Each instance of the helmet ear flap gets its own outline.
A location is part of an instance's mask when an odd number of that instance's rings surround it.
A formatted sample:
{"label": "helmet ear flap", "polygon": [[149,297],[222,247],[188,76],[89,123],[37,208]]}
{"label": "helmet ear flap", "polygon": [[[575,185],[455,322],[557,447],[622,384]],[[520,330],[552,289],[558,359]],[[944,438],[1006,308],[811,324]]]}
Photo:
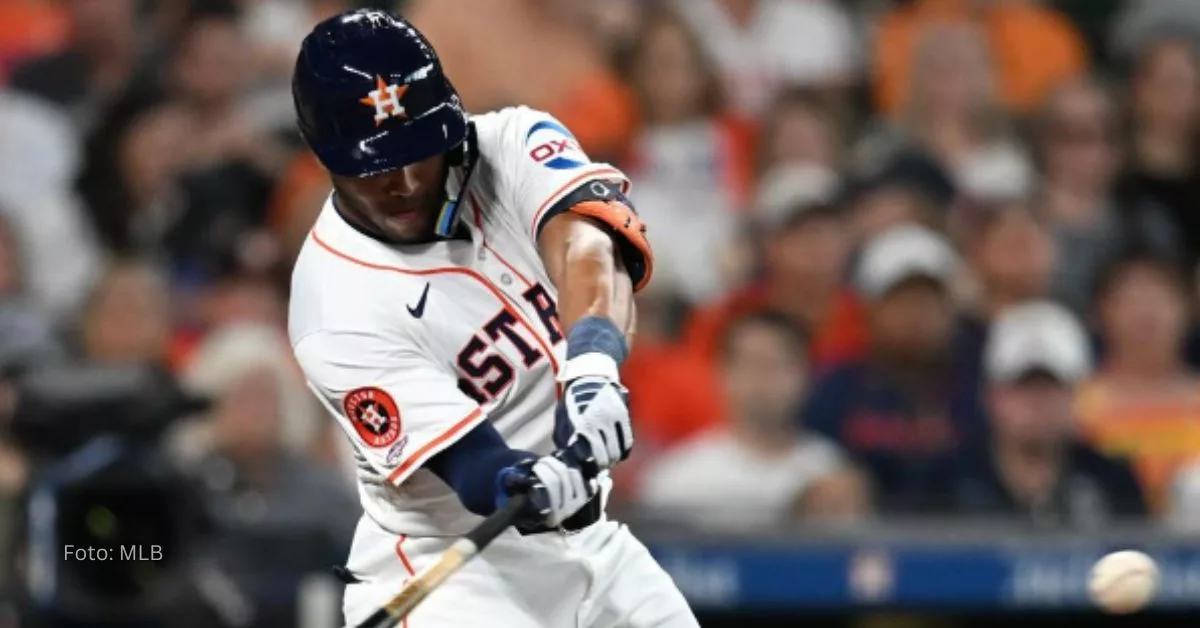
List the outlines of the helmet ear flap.
{"label": "helmet ear flap", "polygon": [[467,142],[460,143],[448,152],[445,157],[447,165],[453,167],[463,166],[466,161],[466,146]]}

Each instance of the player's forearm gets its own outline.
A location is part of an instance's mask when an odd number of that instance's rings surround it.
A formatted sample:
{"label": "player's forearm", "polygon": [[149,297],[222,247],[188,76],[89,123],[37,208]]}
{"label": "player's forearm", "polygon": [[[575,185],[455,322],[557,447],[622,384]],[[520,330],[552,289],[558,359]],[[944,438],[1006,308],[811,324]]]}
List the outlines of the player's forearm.
{"label": "player's forearm", "polygon": [[596,241],[582,243],[569,249],[563,286],[559,291],[559,316],[565,330],[569,330],[580,320],[589,316],[598,316],[612,321],[618,328],[627,333],[632,331],[633,315],[632,283],[615,253],[612,242],[606,236]]}
{"label": "player's forearm", "polygon": [[586,217],[565,214],[554,219],[546,226],[541,239],[544,262],[558,292],[558,312],[563,328],[569,331],[582,319],[592,316],[608,319],[627,335],[632,332],[634,318],[633,285],[623,265],[611,235],[607,230]]}

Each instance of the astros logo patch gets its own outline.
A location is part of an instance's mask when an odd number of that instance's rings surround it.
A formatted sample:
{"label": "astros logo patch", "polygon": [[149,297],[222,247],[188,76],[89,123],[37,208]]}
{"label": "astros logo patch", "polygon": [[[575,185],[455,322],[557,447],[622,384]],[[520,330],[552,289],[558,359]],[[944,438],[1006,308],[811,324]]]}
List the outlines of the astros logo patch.
{"label": "astros logo patch", "polygon": [[406,84],[386,84],[381,76],[376,76],[376,89],[369,92],[367,96],[358,101],[362,104],[376,108],[374,118],[377,128],[384,121],[392,117],[406,117],[405,107],[401,103],[401,98],[408,88]]}
{"label": "astros logo patch", "polygon": [[374,387],[364,387],[353,390],[346,395],[343,402],[344,412],[366,444],[372,447],[385,447],[395,442],[401,434],[401,424],[399,411],[393,399],[384,390]]}

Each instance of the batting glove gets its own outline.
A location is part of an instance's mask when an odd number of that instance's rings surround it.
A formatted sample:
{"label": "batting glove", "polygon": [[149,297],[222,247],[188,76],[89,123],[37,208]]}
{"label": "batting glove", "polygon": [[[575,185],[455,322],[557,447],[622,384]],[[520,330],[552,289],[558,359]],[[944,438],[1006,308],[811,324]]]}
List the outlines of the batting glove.
{"label": "batting glove", "polygon": [[601,376],[584,376],[573,380],[567,385],[563,397],[556,411],[558,421],[570,425],[574,430],[567,445],[574,445],[578,439],[585,440],[592,454],[593,463],[601,469],[609,469],[618,462],[628,458],[634,443],[632,424],[627,400],[628,396],[627,390],[617,381]]}
{"label": "batting glove", "polygon": [[518,522],[517,527],[526,530],[538,530],[546,528],[556,528],[581,509],[595,496],[599,489],[595,479],[595,472],[567,451],[559,450],[553,454],[539,458],[526,460],[501,470],[497,477],[499,493],[497,503],[498,508],[509,498],[519,494],[528,494],[529,504],[524,520]]}
{"label": "batting glove", "polygon": [[583,440],[592,453],[592,462],[601,469],[608,469],[629,456],[634,443],[626,390],[619,382],[619,365],[626,357],[628,348],[623,332],[609,318],[598,316],[585,316],[575,323],[567,337],[567,359],[557,377],[564,385],[564,396],[556,411],[556,442],[573,446]]}

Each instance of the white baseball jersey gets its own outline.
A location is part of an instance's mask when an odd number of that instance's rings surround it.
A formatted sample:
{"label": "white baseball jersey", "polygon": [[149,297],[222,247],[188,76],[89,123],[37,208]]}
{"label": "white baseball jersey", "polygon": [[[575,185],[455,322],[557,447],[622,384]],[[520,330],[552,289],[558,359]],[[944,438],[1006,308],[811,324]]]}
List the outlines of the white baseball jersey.
{"label": "white baseball jersey", "polygon": [[543,454],[553,451],[554,410],[557,400],[556,374],[565,357],[565,337],[557,320],[555,291],[535,246],[539,224],[560,199],[584,185],[623,191],[629,183],[615,167],[590,161],[563,126],[547,114],[525,108],[512,108],[473,117],[479,156],[460,201],[459,220],[469,228],[470,238],[443,240],[420,245],[392,246],[368,237],[345,222],[328,200],[299,255],[293,272],[288,328],[294,352],[313,390],[348,435],[357,453],[360,496],[367,515],[388,531],[417,536],[462,534],[480,520],[462,506],[455,492],[422,465],[481,422],[490,420],[511,447]]}

